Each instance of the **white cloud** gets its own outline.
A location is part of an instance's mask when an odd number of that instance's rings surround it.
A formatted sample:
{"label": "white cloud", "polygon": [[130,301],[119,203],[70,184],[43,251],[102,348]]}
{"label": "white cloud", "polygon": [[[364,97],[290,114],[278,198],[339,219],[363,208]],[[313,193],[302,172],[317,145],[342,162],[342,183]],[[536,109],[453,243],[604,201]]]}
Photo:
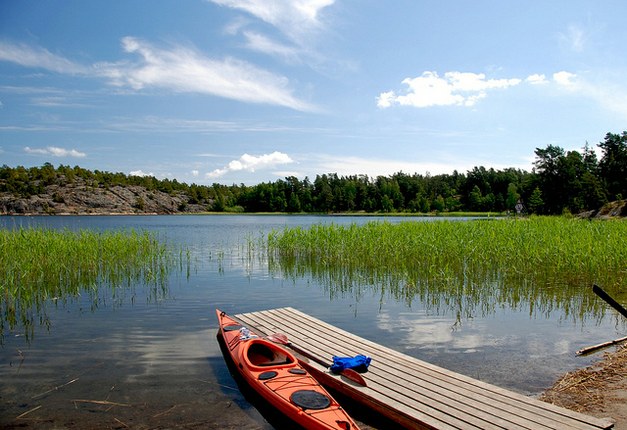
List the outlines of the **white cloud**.
{"label": "white cloud", "polygon": [[81,74],[86,73],[88,68],[73,62],[61,56],[53,54],[47,50],[40,47],[35,47],[24,44],[16,44],[5,41],[0,41],[0,61],[8,61],[26,67],[42,68],[51,71],[64,74]]}
{"label": "white cloud", "polygon": [[379,95],[376,100],[377,100],[377,106],[381,108],[386,108],[391,107],[395,100],[396,96],[396,94],[392,91],[388,91],[390,92],[384,92]]}
{"label": "white cloud", "polygon": [[548,83],[548,79],[547,81],[545,74],[532,74],[525,79],[525,81],[533,85],[544,84]]}
{"label": "white cloud", "polygon": [[381,108],[386,108],[395,104],[422,108],[434,106],[472,106],[487,96],[487,91],[497,89],[503,89],[521,84],[522,80],[517,78],[505,79],[486,79],[485,74],[453,71],[445,73],[443,78],[433,71],[424,71],[422,75],[414,78],[406,78],[401,82],[409,87],[404,95],[398,95],[393,91],[383,92],[377,98],[377,105]]}
{"label": "white cloud", "polygon": [[235,9],[243,10],[276,27],[292,40],[302,41],[303,35],[316,28],[320,27],[319,15],[321,10],[334,4],[336,0],[208,0],[214,3],[223,6]]}
{"label": "white cloud", "polygon": [[148,176],[156,176],[152,173],[148,173],[144,172],[140,169],[141,170],[137,170],[129,172],[130,175],[133,176],[145,177]]}
{"label": "white cloud", "polygon": [[35,148],[25,147],[24,151],[30,154],[49,155],[56,157],[67,157],[82,158],[86,156],[86,153],[77,151],[78,150],[72,149],[70,150],[58,147],[53,146],[49,146],[45,148]]}
{"label": "white cloud", "polygon": [[243,154],[239,159],[233,160],[226,166],[224,168],[218,169],[206,174],[206,178],[216,178],[221,177],[230,172],[244,171],[253,172],[259,169],[264,169],[273,168],[279,165],[289,164],[295,162],[287,154],[276,151],[270,154],[264,154],[259,156],[255,156],[247,154]]}
{"label": "white cloud", "polygon": [[453,72],[446,72],[442,78],[436,72],[424,71],[421,76],[414,78],[408,78],[402,81],[409,88],[402,94],[398,94],[394,91],[382,92],[376,99],[377,106],[382,109],[389,108],[396,105],[423,108],[435,106],[473,106],[480,100],[487,97],[490,91],[499,89],[503,90],[523,83],[531,86],[544,85],[552,85],[554,89],[561,90],[563,94],[585,97],[594,101],[606,109],[627,116],[627,92],[622,85],[617,85],[614,78],[603,80],[598,78],[594,81],[572,72],[563,70],[552,74],[549,79],[545,74],[532,74],[524,79],[487,79],[484,74]]}
{"label": "white cloud", "polygon": [[561,72],[554,73],[553,76],[554,81],[559,85],[566,87],[572,87],[576,84],[575,83],[576,74],[571,73],[566,71],[559,71]]}

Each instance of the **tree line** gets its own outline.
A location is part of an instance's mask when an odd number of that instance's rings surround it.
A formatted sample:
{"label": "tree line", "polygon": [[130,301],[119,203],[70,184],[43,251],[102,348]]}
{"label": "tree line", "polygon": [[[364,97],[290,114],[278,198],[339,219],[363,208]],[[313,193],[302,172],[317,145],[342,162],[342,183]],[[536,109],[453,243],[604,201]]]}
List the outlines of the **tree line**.
{"label": "tree line", "polygon": [[370,177],[366,175],[339,176],[334,173],[317,175],[313,181],[306,177],[302,180],[293,176],[252,186],[215,184],[211,185],[188,184],[169,179],[105,172],[61,165],[56,168],[50,163],[30,168],[1,166],[0,171],[0,192],[7,192],[24,198],[45,192],[46,185],[74,184],[78,178],[91,187],[102,187],[135,185],[172,194],[181,193],[185,195],[189,204],[202,205],[207,211],[315,213],[348,212],[370,212],[375,213],[410,212],[414,213],[474,211],[514,211],[520,203],[527,213],[544,214],[578,213],[599,208],[608,201],[624,199],[627,194],[627,130],[620,134],[607,133],[603,141],[598,144],[602,154],[600,161],[588,143],[579,151],[567,151],[551,144],[544,148],[536,148],[534,166],[531,172],[513,168],[499,170],[476,167],[467,172],[435,175],[399,172],[389,176]]}

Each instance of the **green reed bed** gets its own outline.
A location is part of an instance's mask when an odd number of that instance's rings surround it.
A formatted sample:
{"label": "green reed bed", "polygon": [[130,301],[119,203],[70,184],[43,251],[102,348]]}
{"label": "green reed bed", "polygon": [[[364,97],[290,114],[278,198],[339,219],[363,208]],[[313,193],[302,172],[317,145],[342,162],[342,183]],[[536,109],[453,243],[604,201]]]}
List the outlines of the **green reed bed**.
{"label": "green reed bed", "polygon": [[359,225],[315,225],[308,229],[292,228],[272,232],[268,238],[270,268],[289,276],[312,275],[326,285],[332,294],[363,294],[373,291],[365,286],[374,286],[384,300],[386,295],[409,302],[418,295],[423,302],[438,308],[453,308],[460,317],[492,312],[499,306],[506,305],[516,307],[529,302],[533,312],[549,313],[557,306],[570,315],[582,317],[589,311],[599,310],[593,294],[583,294],[595,282],[616,293],[627,284],[627,247],[624,240],[627,235],[627,221],[587,221],[570,218],[548,217],[533,217],[529,219],[508,219],[461,221],[403,222],[398,224],[375,222]]}
{"label": "green reed bed", "polygon": [[[75,231],[34,229],[0,230],[0,325],[7,323],[10,329],[21,323],[28,332],[32,332],[33,321],[39,317],[41,324],[46,324],[45,303],[49,301],[66,301],[86,294],[91,298],[92,307],[96,307],[110,295],[114,300],[128,287],[140,282],[153,287],[151,294],[156,297],[164,292],[166,277],[172,264],[171,258],[164,244],[160,243],[155,236],[147,232],[125,231],[111,231],[99,232],[88,230]],[[112,287],[106,294],[98,290],[104,285]]]}

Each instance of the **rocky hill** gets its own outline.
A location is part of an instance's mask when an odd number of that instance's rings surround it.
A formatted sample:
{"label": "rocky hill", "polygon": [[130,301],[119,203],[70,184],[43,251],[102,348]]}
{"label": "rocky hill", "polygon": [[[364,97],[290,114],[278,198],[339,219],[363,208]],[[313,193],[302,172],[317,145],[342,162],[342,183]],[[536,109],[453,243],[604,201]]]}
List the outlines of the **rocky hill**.
{"label": "rocky hill", "polygon": [[189,198],[185,193],[175,192],[171,194],[156,190],[149,190],[142,186],[132,185],[92,186],[79,178],[71,184],[58,185],[54,184],[43,187],[44,191],[27,197],[23,197],[7,192],[0,193],[0,215],[86,215],[109,214],[163,214],[186,213],[199,213],[207,210],[206,206],[189,203]]}

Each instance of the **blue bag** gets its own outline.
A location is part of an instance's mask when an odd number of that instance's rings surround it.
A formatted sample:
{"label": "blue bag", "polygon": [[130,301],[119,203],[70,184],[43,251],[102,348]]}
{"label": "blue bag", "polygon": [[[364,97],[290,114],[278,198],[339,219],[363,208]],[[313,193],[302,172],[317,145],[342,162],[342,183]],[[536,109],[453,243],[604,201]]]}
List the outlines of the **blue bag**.
{"label": "blue bag", "polygon": [[334,373],[339,373],[345,369],[351,369],[356,371],[362,373],[366,372],[371,361],[372,358],[359,354],[354,357],[343,357],[333,356],[333,363],[330,369]]}

